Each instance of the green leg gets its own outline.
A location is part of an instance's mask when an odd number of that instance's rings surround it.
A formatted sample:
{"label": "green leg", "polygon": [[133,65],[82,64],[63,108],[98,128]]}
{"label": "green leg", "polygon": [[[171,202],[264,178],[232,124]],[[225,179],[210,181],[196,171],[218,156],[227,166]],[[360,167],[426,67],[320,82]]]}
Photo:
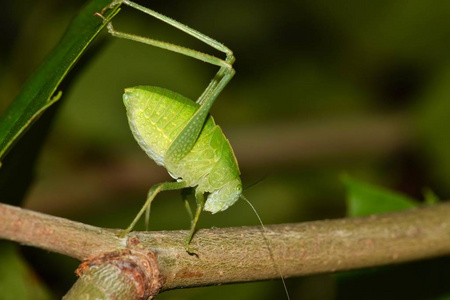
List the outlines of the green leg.
{"label": "green leg", "polygon": [[148,193],[147,199],[145,203],[130,225],[124,230],[119,233],[119,237],[124,237],[130,232],[131,232],[138,221],[141,217],[143,213],[147,211],[147,215],[149,215],[151,203],[159,192],[163,191],[172,190],[182,189],[186,187],[186,183],[182,181],[178,182],[166,182],[154,185],[150,189]]}
{"label": "green leg", "polygon": [[171,18],[161,14],[155,11],[128,0],[115,0],[108,6],[111,8],[117,5],[122,3],[158,19],[186,33],[221,52],[225,53],[228,58],[234,56],[231,50],[221,43],[198,31],[186,25]]}
{"label": "green leg", "polygon": [[[210,97],[209,93],[214,90],[222,77],[227,73],[235,73],[231,66],[235,60],[233,53],[231,50],[221,43],[198,31],[188,26],[170,18],[150,9],[128,0],[117,0],[112,3],[113,6],[117,4],[122,3],[154,17],[188,34],[221,52],[222,52],[226,55],[226,59],[222,60],[210,55],[183,47],[151,39],[143,38],[139,37],[138,41],[186,55],[223,68],[213,80],[205,91],[197,101],[201,105]],[[130,39],[130,35],[117,32],[116,36]],[[111,34],[116,33],[111,24],[108,28]]]}
{"label": "green leg", "polygon": [[235,60],[232,51],[224,45],[209,37],[181,23],[131,1],[127,0],[116,0],[111,3],[109,7],[121,4],[124,4],[141,11],[158,19],[194,37],[212,47],[226,54],[225,61],[219,58],[208,54],[177,45],[127,33],[114,30],[112,23],[108,23],[107,27],[110,34],[116,37],[136,41],[178,53],[215,65],[220,66],[220,69],[197,101],[201,105],[200,107],[172,143],[167,151],[165,159],[171,163],[178,163],[184,156],[190,152],[198,137],[212,105],[217,97],[233,76],[235,72],[232,66]]}
{"label": "green leg", "polygon": [[182,192],[182,198],[186,209],[190,219],[192,221],[194,217],[191,207],[189,203],[188,198],[190,194],[193,194],[193,188],[188,188],[190,189],[183,189]]}
{"label": "green leg", "polygon": [[195,194],[196,201],[197,207],[195,216],[191,220],[191,225],[190,232],[185,242],[185,248],[188,253],[193,254],[198,250],[190,247],[190,243],[192,239],[195,232],[197,221],[198,223],[199,217],[204,207],[204,197],[203,193],[196,191]]}

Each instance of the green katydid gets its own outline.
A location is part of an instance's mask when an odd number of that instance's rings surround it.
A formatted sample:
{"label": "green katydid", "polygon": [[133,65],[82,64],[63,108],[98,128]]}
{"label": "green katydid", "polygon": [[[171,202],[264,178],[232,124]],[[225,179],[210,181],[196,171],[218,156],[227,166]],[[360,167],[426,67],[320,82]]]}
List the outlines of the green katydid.
{"label": "green katydid", "polygon": [[[163,165],[176,181],[156,184],[149,190],[146,202],[128,228],[122,232],[123,236],[131,231],[144,212],[148,221],[151,202],[160,191],[194,188],[197,208],[194,216],[186,199],[184,199],[186,208],[191,218],[191,228],[185,243],[186,252],[193,254],[195,250],[190,245],[201,211],[205,210],[214,213],[225,210],[240,198],[244,199],[255,212],[264,231],[266,230],[254,207],[242,194],[242,186],[238,164],[230,144],[220,128],[209,114],[210,107],[235,73],[232,65],[235,59],[231,50],[219,42],[181,23],[128,0],[114,0],[106,9],[119,4],[125,4],[154,17],[194,37],[225,54],[225,60],[207,54],[169,43],[117,31],[113,27],[111,23],[107,24],[108,32],[113,36],[136,41],[182,54],[221,67],[216,75],[196,102],[169,90],[157,87],[141,86],[126,89],[123,97],[131,130],[139,145],[158,165]],[[274,261],[275,266],[281,277],[288,300],[289,296],[279,265]],[[204,196],[205,192],[209,194],[205,202]],[[264,237],[270,247],[270,242]]]}
{"label": "green katydid", "polygon": [[[123,97],[131,130],[139,145],[158,165],[163,165],[176,181],[166,182],[154,185],[149,191],[146,202],[133,221],[123,234],[129,233],[146,210],[147,220],[151,203],[157,194],[162,191],[189,188],[195,188],[195,196],[197,208],[194,216],[185,198],[186,207],[191,217],[191,225],[190,232],[185,242],[186,251],[193,254],[194,250],[189,245],[202,209],[214,213],[225,210],[241,197],[242,187],[238,165],[231,146],[220,128],[209,114],[209,110],[220,93],[233,76],[235,72],[232,66],[235,59],[231,50],[222,44],[187,26],[154,11],[127,0],[112,1],[108,8],[122,3],[148,14],[181,30],[227,55],[224,60],[217,57],[176,45],[126,33],[115,31],[111,23],[106,26],[112,36],[140,42],[165,49],[198,59],[220,67],[216,75],[196,102],[174,92],[162,88],[149,86],[139,86],[125,89]],[[204,193],[209,194],[205,202]]]}

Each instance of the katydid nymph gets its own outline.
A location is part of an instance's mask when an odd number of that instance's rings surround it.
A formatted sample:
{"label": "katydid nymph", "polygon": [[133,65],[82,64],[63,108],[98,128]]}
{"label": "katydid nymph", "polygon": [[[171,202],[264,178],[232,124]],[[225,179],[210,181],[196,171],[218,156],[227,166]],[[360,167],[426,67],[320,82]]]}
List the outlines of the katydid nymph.
{"label": "katydid nymph", "polygon": [[[105,10],[119,4],[124,4],[150,15],[190,35],[225,54],[226,58],[222,59],[211,55],[173,44],[117,31],[113,27],[112,23],[107,24],[108,33],[116,37],[132,40],[182,54],[221,67],[196,102],[167,89],[149,86],[139,86],[125,89],[123,97],[131,130],[140,147],[159,165],[164,166],[175,181],[159,183],[150,188],[146,202],[127,229],[121,232],[121,236],[128,234],[133,228],[144,212],[148,223],[150,206],[156,195],[162,191],[189,188],[195,189],[194,193],[197,207],[194,215],[186,198],[184,199],[186,208],[191,218],[191,227],[185,242],[185,249],[190,254],[195,254],[195,250],[190,245],[202,209],[214,213],[225,210],[240,198],[244,199],[255,212],[265,232],[266,230],[254,207],[242,194],[242,186],[238,164],[230,144],[220,128],[209,114],[210,109],[216,99],[235,73],[232,65],[235,59],[231,50],[219,42],[181,23],[128,0],[114,0]],[[278,264],[274,261],[275,266],[281,277],[286,292],[289,299],[283,276]],[[208,194],[205,202],[204,193]],[[264,234],[265,241],[270,244]]]}
{"label": "katydid nymph", "polygon": [[[220,128],[209,114],[209,110],[220,93],[233,76],[235,72],[232,66],[235,59],[231,50],[220,43],[189,27],[154,11],[127,0],[113,1],[109,8],[121,3],[141,11],[173,26],[226,54],[225,60],[180,46],[114,30],[111,22],[107,24],[108,32],[115,37],[127,39],[162,48],[204,61],[220,67],[219,71],[196,102],[169,90],[150,86],[139,86],[125,89],[123,97],[131,130],[140,147],[159,165],[163,165],[175,180],[154,185],[149,191],[146,202],[128,228],[122,232],[123,236],[131,231],[144,212],[147,211],[147,220],[151,203],[157,194],[162,191],[190,188],[195,188],[195,196],[197,208],[194,215],[185,199],[186,208],[191,217],[191,228],[185,243],[185,250],[191,254],[195,251],[190,245],[201,211],[205,210],[214,213],[225,210],[241,197],[242,187],[238,165],[231,146]],[[203,194],[208,193],[206,201]]]}

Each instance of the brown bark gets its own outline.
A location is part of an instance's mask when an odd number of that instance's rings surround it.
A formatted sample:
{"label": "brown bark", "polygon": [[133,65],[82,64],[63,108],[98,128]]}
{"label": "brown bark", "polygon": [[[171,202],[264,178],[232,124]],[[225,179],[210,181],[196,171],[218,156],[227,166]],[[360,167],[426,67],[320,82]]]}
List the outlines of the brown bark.
{"label": "brown bark", "polygon": [[360,218],[353,218],[267,226],[267,240],[263,239],[261,227],[248,227],[213,229],[202,229],[197,232],[191,245],[198,249],[197,256],[188,255],[184,249],[183,243],[188,231],[133,232],[125,239],[118,238],[113,230],[99,228],[2,204],[0,208],[0,237],[63,254],[82,260],[92,259],[122,249],[127,249],[154,252],[163,281],[161,289],[165,290],[183,287],[188,287],[260,280],[279,277],[276,266],[277,264],[284,276],[289,277],[391,264],[450,254],[450,202],[400,212]]}

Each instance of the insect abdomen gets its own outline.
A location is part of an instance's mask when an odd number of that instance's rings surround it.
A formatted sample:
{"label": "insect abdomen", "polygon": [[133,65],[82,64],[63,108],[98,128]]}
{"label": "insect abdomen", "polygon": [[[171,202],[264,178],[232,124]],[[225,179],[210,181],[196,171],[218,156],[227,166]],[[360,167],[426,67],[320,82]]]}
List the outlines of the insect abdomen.
{"label": "insect abdomen", "polygon": [[128,118],[132,132],[142,149],[154,160],[160,165],[164,165],[164,157],[167,150],[182,128],[194,113],[198,105],[186,98],[169,90],[156,87],[146,86],[140,86],[126,89],[123,98],[127,111]]}

